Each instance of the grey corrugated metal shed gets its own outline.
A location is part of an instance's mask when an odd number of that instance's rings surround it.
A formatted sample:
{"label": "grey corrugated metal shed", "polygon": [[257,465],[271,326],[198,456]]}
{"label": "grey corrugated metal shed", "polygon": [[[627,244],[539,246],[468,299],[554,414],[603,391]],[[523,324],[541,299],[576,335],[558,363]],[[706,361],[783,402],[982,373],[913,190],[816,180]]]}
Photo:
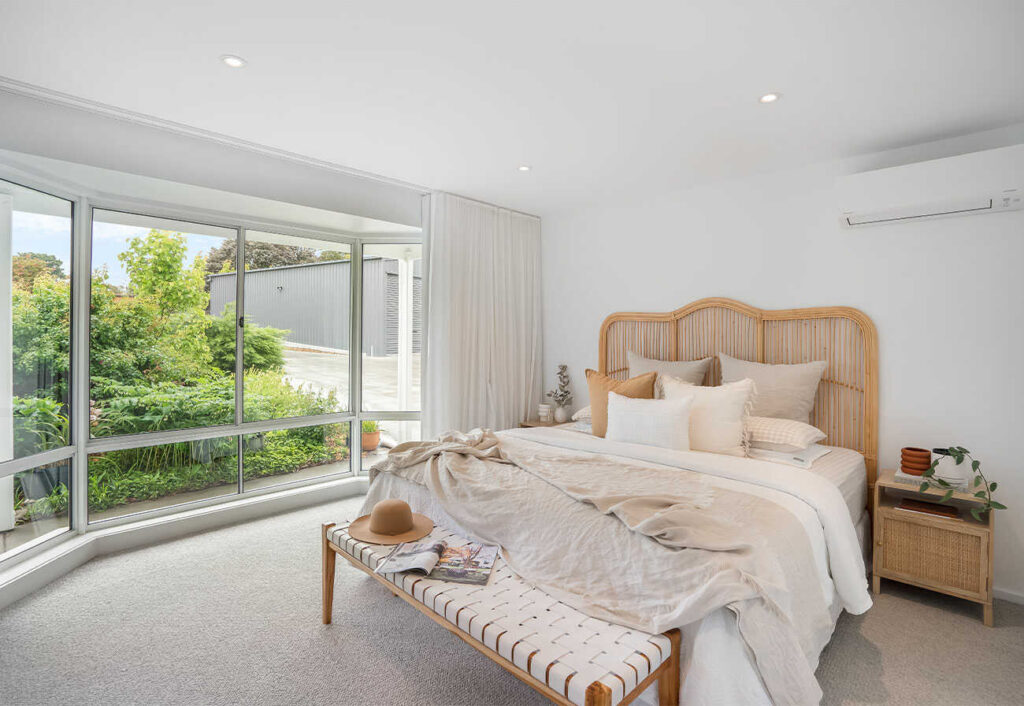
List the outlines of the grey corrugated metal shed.
{"label": "grey corrugated metal shed", "polygon": [[[344,350],[349,348],[349,303],[351,263],[345,261],[284,266],[247,271],[245,280],[246,320],[255,324],[289,330],[285,340],[305,345]],[[383,258],[366,258],[363,263],[363,350],[366,355],[397,355],[398,279],[398,262]],[[235,297],[235,273],[210,275],[210,314],[219,316]],[[414,262],[413,298],[413,351],[420,352],[422,332],[422,282],[420,262]]]}

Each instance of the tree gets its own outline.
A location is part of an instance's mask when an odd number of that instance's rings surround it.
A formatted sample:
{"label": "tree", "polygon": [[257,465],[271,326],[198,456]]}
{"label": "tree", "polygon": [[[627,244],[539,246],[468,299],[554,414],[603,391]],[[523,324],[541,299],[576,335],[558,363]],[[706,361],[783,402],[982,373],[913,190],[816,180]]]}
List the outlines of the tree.
{"label": "tree", "polygon": [[[245,269],[259,269],[310,263],[318,261],[317,253],[315,249],[279,244],[247,241],[245,245]],[[235,271],[237,245],[234,240],[227,240],[219,246],[211,250],[207,258],[206,270],[208,274],[215,274]]]}
{"label": "tree", "polygon": [[15,286],[27,290],[31,290],[36,278],[45,273],[56,279],[65,279],[66,275],[63,270],[63,264],[61,260],[52,254],[46,253],[27,252],[15,255],[12,259],[12,279]]}
{"label": "tree", "polygon": [[118,255],[130,278],[129,290],[132,295],[153,299],[163,314],[188,311],[192,309],[205,309],[208,303],[208,295],[205,290],[205,263],[203,257],[198,255],[188,269],[185,265],[187,250],[185,237],[180,233],[152,229],[146,236],[137,236],[128,241],[128,248]]}

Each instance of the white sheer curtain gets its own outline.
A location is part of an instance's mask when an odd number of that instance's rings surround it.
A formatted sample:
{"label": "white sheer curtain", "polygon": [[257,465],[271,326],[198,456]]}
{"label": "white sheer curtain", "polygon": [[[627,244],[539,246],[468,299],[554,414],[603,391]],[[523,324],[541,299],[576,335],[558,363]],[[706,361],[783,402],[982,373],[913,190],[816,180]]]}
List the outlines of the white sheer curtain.
{"label": "white sheer curtain", "polygon": [[541,318],[540,219],[528,215],[444,193],[432,194],[427,254],[428,268],[427,300],[428,314],[424,376],[423,438],[431,438],[448,429],[466,430],[479,426],[497,430],[513,427],[528,417],[541,399]]}

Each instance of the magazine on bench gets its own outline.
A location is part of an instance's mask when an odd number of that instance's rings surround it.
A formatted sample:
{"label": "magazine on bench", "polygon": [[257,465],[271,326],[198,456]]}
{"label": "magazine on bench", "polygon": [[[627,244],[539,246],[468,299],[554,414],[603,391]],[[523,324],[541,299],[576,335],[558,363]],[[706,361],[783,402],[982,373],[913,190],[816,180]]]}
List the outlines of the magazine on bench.
{"label": "magazine on bench", "polygon": [[470,543],[460,546],[450,545],[443,541],[433,540],[398,544],[374,571],[380,574],[409,571],[433,579],[478,585],[486,585],[498,553],[498,546]]}

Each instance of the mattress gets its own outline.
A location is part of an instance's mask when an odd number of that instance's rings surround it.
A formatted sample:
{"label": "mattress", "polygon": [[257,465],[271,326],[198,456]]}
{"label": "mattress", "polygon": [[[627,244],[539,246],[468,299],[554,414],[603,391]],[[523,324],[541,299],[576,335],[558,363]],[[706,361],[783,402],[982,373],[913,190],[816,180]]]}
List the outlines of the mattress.
{"label": "mattress", "polygon": [[852,523],[857,525],[866,509],[867,503],[867,484],[865,459],[859,452],[839,447],[830,447],[832,451],[813,462],[810,472],[820,475],[831,481],[838,487],[849,510]]}

